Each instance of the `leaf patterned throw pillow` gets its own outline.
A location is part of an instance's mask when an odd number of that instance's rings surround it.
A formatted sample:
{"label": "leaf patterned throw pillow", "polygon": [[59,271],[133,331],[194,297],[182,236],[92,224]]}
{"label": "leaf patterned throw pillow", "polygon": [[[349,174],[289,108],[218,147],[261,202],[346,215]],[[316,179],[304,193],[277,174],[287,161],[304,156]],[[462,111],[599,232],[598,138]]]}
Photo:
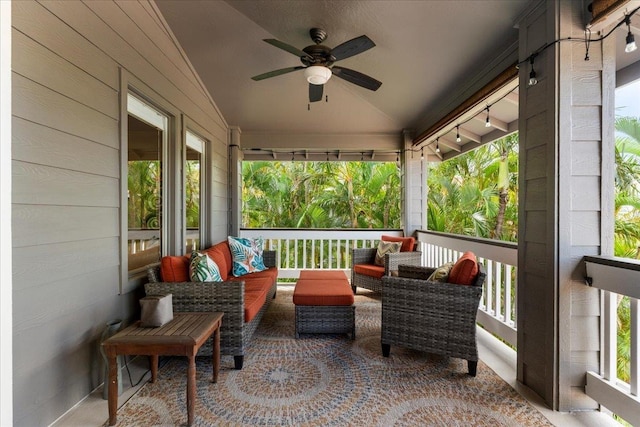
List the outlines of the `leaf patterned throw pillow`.
{"label": "leaf patterned throw pillow", "polygon": [[191,256],[191,260],[189,266],[190,280],[194,282],[221,282],[222,278],[218,266],[207,254],[193,251]]}
{"label": "leaf patterned throw pillow", "polygon": [[263,256],[263,240],[261,237],[253,239],[234,237],[229,236],[228,241],[233,261],[232,274],[237,277],[250,273],[262,271],[267,269],[264,263]]}
{"label": "leaf patterned throw pillow", "polygon": [[433,281],[446,283],[448,279],[451,270],[455,262],[449,262],[440,266],[435,270],[433,272],[427,279],[429,281]]}
{"label": "leaf patterned throw pillow", "polygon": [[375,260],[374,259],[375,264],[380,266],[384,266],[385,258],[386,253],[399,253],[403,242],[393,242],[380,240],[376,253]]}

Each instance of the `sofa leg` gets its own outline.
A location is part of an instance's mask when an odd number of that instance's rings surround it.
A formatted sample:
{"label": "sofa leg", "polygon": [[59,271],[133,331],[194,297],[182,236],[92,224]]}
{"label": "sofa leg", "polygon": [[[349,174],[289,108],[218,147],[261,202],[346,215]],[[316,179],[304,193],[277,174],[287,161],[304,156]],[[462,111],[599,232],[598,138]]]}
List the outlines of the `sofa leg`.
{"label": "sofa leg", "polygon": [[235,355],[234,358],[235,369],[237,370],[241,370],[243,366],[243,362],[244,356],[242,355]]}
{"label": "sofa leg", "polygon": [[478,362],[476,361],[474,361],[468,360],[468,369],[469,375],[475,377],[477,372],[477,366]]}
{"label": "sofa leg", "polygon": [[390,353],[390,344],[386,344],[382,343],[381,345],[382,349],[382,353],[384,357],[389,357]]}

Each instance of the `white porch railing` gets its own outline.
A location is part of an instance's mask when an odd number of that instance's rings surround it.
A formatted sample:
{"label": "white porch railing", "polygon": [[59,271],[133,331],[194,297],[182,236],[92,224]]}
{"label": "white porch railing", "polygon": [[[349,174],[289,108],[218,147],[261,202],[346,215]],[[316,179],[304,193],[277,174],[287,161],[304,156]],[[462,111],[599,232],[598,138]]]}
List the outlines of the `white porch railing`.
{"label": "white porch railing", "polygon": [[251,238],[261,237],[265,239],[265,248],[278,251],[279,278],[298,278],[301,270],[310,269],[339,269],[344,271],[350,278],[351,274],[351,248],[376,247],[381,235],[402,236],[402,231],[398,230],[322,229],[241,229],[240,237]]}
{"label": "white porch railing", "polygon": [[484,285],[484,290],[477,316],[477,320],[485,329],[501,338],[515,348],[517,344],[517,333],[516,329],[517,319],[516,301],[517,289],[517,244],[486,239],[482,239],[437,232],[425,231],[418,231],[417,236],[423,256],[422,264],[429,267],[436,267],[447,262],[456,261],[465,251],[472,251],[484,265],[487,275]]}
{"label": "white porch railing", "polygon": [[[619,416],[635,425],[640,419],[640,319],[640,262],[621,258],[588,256],[584,258],[586,266],[586,282],[591,286],[601,289],[602,296],[601,327],[601,363],[600,374],[592,371],[587,372],[586,393],[600,404]],[[622,381],[617,375],[619,363],[617,349],[618,325],[618,305],[623,297],[628,297],[630,305],[630,351],[628,355],[629,365],[629,382]]]}

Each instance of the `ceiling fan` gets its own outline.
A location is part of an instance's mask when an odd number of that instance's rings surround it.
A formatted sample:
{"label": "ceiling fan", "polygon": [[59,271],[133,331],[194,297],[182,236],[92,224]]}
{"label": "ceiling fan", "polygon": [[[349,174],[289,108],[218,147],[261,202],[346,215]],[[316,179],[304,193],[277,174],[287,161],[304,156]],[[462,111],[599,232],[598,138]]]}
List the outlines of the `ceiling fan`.
{"label": "ceiling fan", "polygon": [[315,44],[306,47],[301,50],[281,41],[274,39],[264,39],[264,41],[299,57],[303,65],[279,69],[252,77],[253,80],[257,81],[304,69],[304,73],[309,85],[309,102],[321,101],[323,93],[323,86],[333,74],[349,82],[370,90],[375,91],[381,86],[381,82],[360,72],[348,68],[332,65],[337,61],[351,57],[374,47],[375,43],[365,35],[352,39],[341,44],[332,49],[321,44],[327,37],[326,31],[319,28],[311,28],[309,32],[311,37]]}

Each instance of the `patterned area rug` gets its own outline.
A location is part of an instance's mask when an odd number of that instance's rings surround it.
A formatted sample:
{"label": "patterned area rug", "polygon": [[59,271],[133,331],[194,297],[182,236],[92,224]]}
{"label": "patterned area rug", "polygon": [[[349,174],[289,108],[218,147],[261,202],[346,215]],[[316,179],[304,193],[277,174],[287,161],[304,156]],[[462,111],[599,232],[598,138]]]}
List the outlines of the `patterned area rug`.
{"label": "patterned area rug", "polygon": [[[466,362],[393,347],[389,358],[382,358],[380,346],[380,297],[360,289],[356,301],[356,340],[352,341],[345,335],[302,335],[300,339],[294,338],[294,310],[291,287],[280,287],[276,299],[271,305],[256,333],[245,358],[244,368],[239,371],[234,370],[232,357],[223,355],[218,384],[211,384],[211,366],[208,358],[197,358],[197,396],[194,426],[224,425],[367,426],[551,426],[549,422],[480,360],[477,377],[468,377]],[[158,382],[147,384],[118,411],[118,426],[182,425],[186,423],[186,358],[170,358],[167,364],[160,369]]]}

